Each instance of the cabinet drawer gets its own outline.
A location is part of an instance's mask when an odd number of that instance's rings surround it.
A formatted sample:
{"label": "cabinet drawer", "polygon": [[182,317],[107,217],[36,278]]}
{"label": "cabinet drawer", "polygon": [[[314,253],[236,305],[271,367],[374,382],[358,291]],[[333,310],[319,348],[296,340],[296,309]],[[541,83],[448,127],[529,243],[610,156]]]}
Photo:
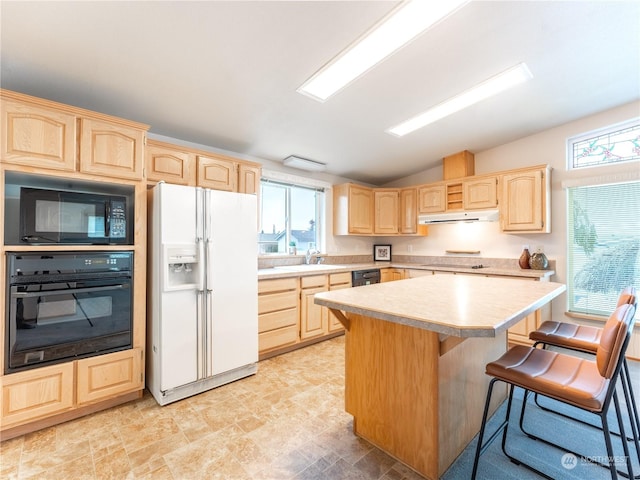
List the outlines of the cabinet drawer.
{"label": "cabinet drawer", "polygon": [[259,333],[274,330],[279,328],[297,325],[298,317],[298,308],[290,308],[292,309],[285,310],[262,314],[258,316]]}
{"label": "cabinet drawer", "polygon": [[1,421],[3,427],[25,422],[64,411],[72,408],[74,401],[74,366],[73,362],[12,374],[2,377],[1,382],[1,406],[2,410]]}
{"label": "cabinet drawer", "polygon": [[283,328],[259,334],[259,351],[261,352],[296,343],[298,335],[298,330],[297,325]]}
{"label": "cabinet drawer", "polygon": [[314,276],[301,277],[301,288],[308,288],[321,287],[326,286],[327,282],[327,275],[318,275]]}
{"label": "cabinet drawer", "polygon": [[289,290],[297,290],[298,280],[294,277],[290,278],[286,278],[269,280],[260,280],[258,283],[258,294],[273,292]]}
{"label": "cabinet drawer", "polygon": [[141,349],[133,349],[84,359],[77,362],[77,403],[81,404],[104,399],[124,393],[143,388],[143,382],[141,366],[142,354]]}
{"label": "cabinet drawer", "polygon": [[297,291],[286,291],[265,295],[260,295],[258,298],[258,313],[263,314],[287,309],[296,308],[298,304],[298,296]]}
{"label": "cabinet drawer", "polygon": [[343,273],[338,273],[330,274],[329,277],[330,281],[330,285],[335,285],[348,283],[350,285],[352,280],[351,276],[351,272],[341,272]]}

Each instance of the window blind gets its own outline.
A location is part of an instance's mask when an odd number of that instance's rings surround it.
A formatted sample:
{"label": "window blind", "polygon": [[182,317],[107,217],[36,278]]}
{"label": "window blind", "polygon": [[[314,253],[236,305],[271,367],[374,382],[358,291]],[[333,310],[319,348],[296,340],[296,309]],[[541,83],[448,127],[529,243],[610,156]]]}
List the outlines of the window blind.
{"label": "window blind", "polygon": [[578,186],[568,188],[568,286],[569,308],[571,312],[608,317],[615,307],[618,295],[623,288],[633,284],[640,290],[640,181],[623,183],[591,186]]}

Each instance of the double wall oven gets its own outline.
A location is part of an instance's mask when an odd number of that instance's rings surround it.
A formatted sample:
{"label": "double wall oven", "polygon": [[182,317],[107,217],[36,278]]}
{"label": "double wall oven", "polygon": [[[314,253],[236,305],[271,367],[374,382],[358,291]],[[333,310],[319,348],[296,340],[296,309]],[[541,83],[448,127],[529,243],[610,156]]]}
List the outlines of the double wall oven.
{"label": "double wall oven", "polygon": [[82,252],[7,252],[5,374],[78,358],[132,348],[133,251],[86,251]]}

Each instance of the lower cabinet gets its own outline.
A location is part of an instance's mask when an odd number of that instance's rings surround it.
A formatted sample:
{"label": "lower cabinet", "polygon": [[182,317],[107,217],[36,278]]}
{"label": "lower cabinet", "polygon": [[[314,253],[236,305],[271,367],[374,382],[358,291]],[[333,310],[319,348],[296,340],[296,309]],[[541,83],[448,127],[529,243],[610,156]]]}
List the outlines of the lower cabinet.
{"label": "lower cabinet", "polygon": [[405,270],[396,268],[386,268],[381,270],[381,282],[387,282],[392,281],[401,280],[405,278]]}
{"label": "lower cabinet", "polygon": [[301,277],[301,296],[300,325],[300,339],[305,340],[313,337],[320,336],[328,332],[328,309],[314,303],[314,297],[316,293],[324,292],[328,290],[328,275],[319,275],[317,276]]}
{"label": "lower cabinet", "polygon": [[142,367],[143,363],[143,351],[139,348],[122,351],[2,376],[0,380],[1,425],[3,430],[74,409],[95,402],[112,398],[118,395],[142,390],[144,383]]}
{"label": "lower cabinet", "polygon": [[282,278],[284,279],[262,280],[258,282],[258,300],[259,350],[260,354],[276,349],[295,344],[298,340],[299,307],[298,303],[299,293],[297,278]]}
{"label": "lower cabinet", "polygon": [[142,370],[142,349],[133,349],[114,353],[109,355],[103,355],[80,360],[77,361],[77,401],[79,405],[93,402],[143,388],[144,384]]}

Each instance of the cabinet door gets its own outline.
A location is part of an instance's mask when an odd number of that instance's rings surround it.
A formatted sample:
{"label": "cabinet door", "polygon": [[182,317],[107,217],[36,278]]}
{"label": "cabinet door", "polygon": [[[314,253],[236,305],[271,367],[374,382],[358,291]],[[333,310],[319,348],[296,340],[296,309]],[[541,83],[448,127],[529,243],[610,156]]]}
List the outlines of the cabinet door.
{"label": "cabinet door", "polygon": [[77,361],[77,404],[83,404],[105,399],[129,392],[142,389],[144,385],[142,367],[142,350],[138,348],[109,354],[101,355]]}
{"label": "cabinet door", "polygon": [[184,185],[195,185],[195,155],[191,153],[172,148],[149,141],[146,147],[145,152],[146,176],[148,180],[155,181],[164,181],[168,183]]}
{"label": "cabinet door", "polygon": [[397,190],[375,190],[374,195],[375,214],[374,223],[374,234],[398,234],[398,206],[399,194]]}
{"label": "cabinet door", "polygon": [[145,135],[144,131],[97,120],[82,118],[81,123],[80,166],[81,172],[103,176],[139,180],[143,179],[144,151],[143,145]]}
{"label": "cabinet door", "polygon": [[302,340],[326,334],[328,330],[328,309],[314,303],[314,294],[326,291],[326,287],[316,287],[318,288],[303,289],[301,292],[301,312],[300,338]]}
{"label": "cabinet door", "polygon": [[413,234],[417,233],[417,191],[414,187],[400,190],[400,203],[399,216],[400,214],[399,229],[400,233],[405,234]]}
{"label": "cabinet door", "polygon": [[76,162],[76,116],[8,100],[2,99],[0,105],[2,113],[1,126],[2,149],[1,154],[2,162],[24,165],[39,168],[46,168],[59,170],[74,171]]}
{"label": "cabinet door", "polygon": [[481,179],[463,182],[463,199],[464,209],[476,209],[495,208],[497,205],[497,177],[491,177],[489,178]]}
{"label": "cabinet door", "polygon": [[239,179],[238,192],[258,195],[260,191],[260,184],[261,170],[259,167],[255,167],[243,164],[239,164]]}
{"label": "cabinet door", "polygon": [[444,212],[446,205],[446,189],[445,185],[439,185],[435,186],[426,186],[419,189],[418,196],[419,194],[418,201],[419,201],[418,208],[419,213],[431,213]]}
{"label": "cabinet door", "polygon": [[1,418],[3,427],[11,425],[21,424],[36,419],[62,412],[71,409],[74,403],[74,366],[72,362],[7,375],[0,378],[1,390],[0,400],[2,407]]}
{"label": "cabinet door", "polygon": [[369,234],[373,233],[373,191],[365,187],[361,187],[352,185],[349,191],[349,233]]}
{"label": "cabinet door", "polygon": [[236,167],[237,163],[226,159],[201,156],[197,157],[197,182],[198,186],[219,190],[230,191],[237,191],[237,172]]}
{"label": "cabinet door", "polygon": [[502,231],[529,232],[549,232],[550,230],[546,216],[547,211],[545,176],[542,169],[506,174],[502,178],[502,217]]}

